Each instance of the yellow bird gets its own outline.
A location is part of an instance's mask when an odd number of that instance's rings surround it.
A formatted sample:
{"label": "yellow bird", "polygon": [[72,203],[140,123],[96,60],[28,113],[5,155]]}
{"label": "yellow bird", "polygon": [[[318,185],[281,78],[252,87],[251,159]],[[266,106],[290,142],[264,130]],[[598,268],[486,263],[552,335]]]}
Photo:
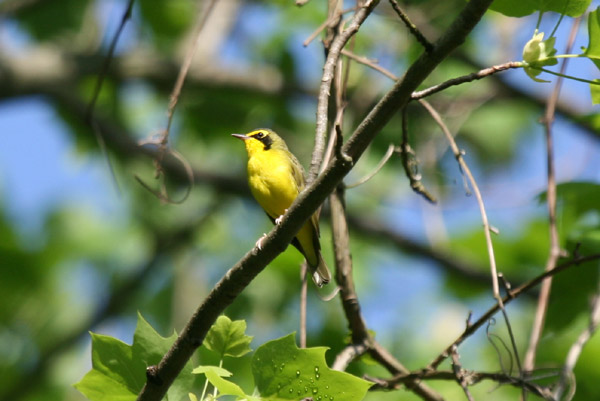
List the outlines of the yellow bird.
{"label": "yellow bird", "polygon": [[[237,134],[231,135],[244,141],[248,157],[248,178],[251,191],[254,197],[275,225],[286,212],[305,185],[303,168],[296,158],[288,149],[283,139],[270,129],[257,129],[245,135]],[[315,284],[320,287],[329,282],[331,278],[330,273],[322,257],[320,250],[318,217],[315,213],[304,225],[297,234],[292,243],[305,257]]]}

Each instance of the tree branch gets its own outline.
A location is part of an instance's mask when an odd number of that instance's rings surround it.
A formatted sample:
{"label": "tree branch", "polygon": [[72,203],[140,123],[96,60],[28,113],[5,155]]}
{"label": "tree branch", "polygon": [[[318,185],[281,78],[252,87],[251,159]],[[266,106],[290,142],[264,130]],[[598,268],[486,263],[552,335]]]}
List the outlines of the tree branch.
{"label": "tree branch", "polygon": [[490,67],[484,68],[479,71],[469,74],[451,79],[423,90],[412,93],[412,99],[417,100],[426,97],[444,90],[450,87],[479,80],[493,75],[499,72],[505,71],[509,69],[522,68],[522,62],[508,62]]}
{"label": "tree branch", "polygon": [[[462,369],[461,373],[466,385],[471,386],[479,383],[484,380],[490,380],[500,384],[507,384],[519,388],[524,388],[534,394],[546,399],[550,400],[552,395],[549,388],[529,382],[518,377],[514,377],[503,373],[470,371]],[[369,390],[392,390],[398,388],[398,385],[417,380],[429,381],[432,380],[456,381],[456,372],[449,370],[421,370],[403,374],[397,375],[390,379],[373,378],[367,376],[366,379],[374,382],[376,384]]]}
{"label": "tree branch", "polygon": [[402,21],[410,32],[416,39],[424,48],[428,53],[433,49],[433,45],[427,39],[424,35],[410,20],[407,14],[401,9],[396,0],[389,0],[392,7],[398,16]]}

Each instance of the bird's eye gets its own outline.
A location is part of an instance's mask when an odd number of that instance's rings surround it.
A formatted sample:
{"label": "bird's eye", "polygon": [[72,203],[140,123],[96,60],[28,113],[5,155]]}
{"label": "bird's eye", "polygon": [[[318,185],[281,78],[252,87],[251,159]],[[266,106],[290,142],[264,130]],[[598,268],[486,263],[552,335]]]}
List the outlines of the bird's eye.
{"label": "bird's eye", "polygon": [[264,133],[262,132],[258,132],[254,137],[257,139],[262,139],[264,137]]}

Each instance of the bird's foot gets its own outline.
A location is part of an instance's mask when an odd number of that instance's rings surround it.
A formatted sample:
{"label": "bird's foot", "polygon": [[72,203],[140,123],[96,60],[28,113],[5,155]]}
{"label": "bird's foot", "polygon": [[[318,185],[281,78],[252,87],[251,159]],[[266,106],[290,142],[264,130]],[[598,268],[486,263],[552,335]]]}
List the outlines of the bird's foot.
{"label": "bird's foot", "polygon": [[262,250],[263,241],[264,241],[268,234],[264,233],[263,234],[257,241],[255,245],[258,249],[258,250]]}
{"label": "bird's foot", "polygon": [[284,216],[288,209],[285,209],[284,214],[280,215],[279,217],[275,219],[275,224],[278,225],[282,222]]}

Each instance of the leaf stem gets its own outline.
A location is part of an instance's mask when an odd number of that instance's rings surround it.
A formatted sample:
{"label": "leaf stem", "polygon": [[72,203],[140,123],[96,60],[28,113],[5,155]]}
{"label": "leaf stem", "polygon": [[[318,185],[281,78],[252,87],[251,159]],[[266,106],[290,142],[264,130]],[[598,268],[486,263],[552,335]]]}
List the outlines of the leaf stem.
{"label": "leaf stem", "polygon": [[208,384],[209,382],[207,377],[206,377],[204,386],[200,399],[200,401],[204,401],[204,400],[208,386]]}
{"label": "leaf stem", "polygon": [[537,69],[550,74],[564,78],[565,78],[585,83],[596,85],[600,85],[600,81],[586,80],[588,79],[580,78],[576,77],[549,70],[544,68],[538,67],[528,66],[533,69]]}
{"label": "leaf stem", "polygon": [[[216,386],[214,386],[213,395],[213,399],[215,399],[217,398],[217,394],[218,390]],[[219,364],[219,368],[222,368],[223,364],[223,356],[220,360]]]}
{"label": "leaf stem", "polygon": [[568,4],[569,6],[569,1],[566,1],[565,4],[563,11],[561,14],[559,19],[555,25],[555,26],[552,32],[549,37],[553,37],[557,30],[565,15]]}
{"label": "leaf stem", "polygon": [[573,58],[586,57],[587,59],[587,56],[583,54],[561,54],[559,55],[554,55],[550,57],[542,58],[541,58],[538,60],[537,61],[541,62],[554,59],[569,58]]}

